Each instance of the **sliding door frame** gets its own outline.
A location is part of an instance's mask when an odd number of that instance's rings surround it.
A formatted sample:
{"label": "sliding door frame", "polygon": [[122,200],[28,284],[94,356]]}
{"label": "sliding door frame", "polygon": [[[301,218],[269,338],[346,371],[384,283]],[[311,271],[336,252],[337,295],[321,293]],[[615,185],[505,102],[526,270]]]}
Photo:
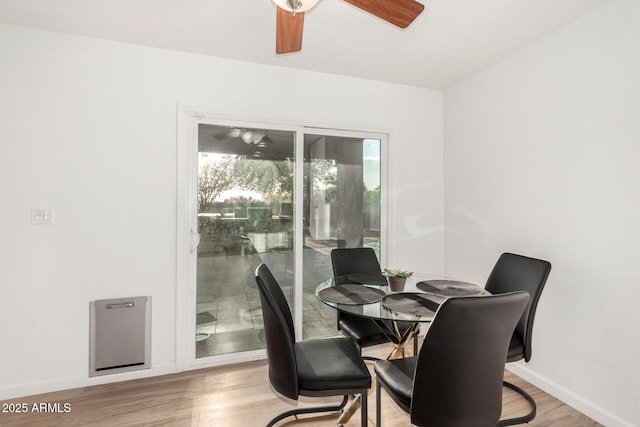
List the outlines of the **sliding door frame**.
{"label": "sliding door frame", "polygon": [[[388,165],[387,161],[388,155],[388,134],[380,132],[357,130],[347,130],[335,128],[325,128],[306,126],[303,129],[305,134],[340,137],[370,139],[375,139],[380,140],[380,184],[381,190],[380,223],[380,265],[387,265],[387,256],[388,218]],[[302,209],[299,214],[302,215]]]}
{"label": "sliding door frame", "polygon": [[267,358],[265,349],[208,357],[196,358],[195,345],[196,306],[197,218],[197,195],[195,191],[197,184],[197,172],[198,124],[208,124],[237,127],[262,128],[295,132],[294,157],[295,170],[294,189],[294,322],[297,340],[302,339],[303,303],[302,281],[303,277],[303,199],[304,137],[305,133],[320,135],[377,139],[381,141],[380,158],[381,211],[380,248],[382,265],[386,265],[388,243],[388,131],[371,129],[361,126],[350,126],[344,123],[334,125],[315,123],[303,118],[286,121],[273,117],[242,113],[229,114],[212,111],[208,108],[177,105],[176,221],[176,336],[176,371],[180,371],[257,360]]}

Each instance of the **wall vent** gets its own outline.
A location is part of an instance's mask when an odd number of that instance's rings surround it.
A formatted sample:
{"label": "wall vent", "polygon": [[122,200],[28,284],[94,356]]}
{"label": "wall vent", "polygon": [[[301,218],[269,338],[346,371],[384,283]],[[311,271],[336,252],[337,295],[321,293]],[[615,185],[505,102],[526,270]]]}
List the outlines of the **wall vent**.
{"label": "wall vent", "polygon": [[90,348],[89,377],[150,368],[151,334],[151,296],[90,301]]}

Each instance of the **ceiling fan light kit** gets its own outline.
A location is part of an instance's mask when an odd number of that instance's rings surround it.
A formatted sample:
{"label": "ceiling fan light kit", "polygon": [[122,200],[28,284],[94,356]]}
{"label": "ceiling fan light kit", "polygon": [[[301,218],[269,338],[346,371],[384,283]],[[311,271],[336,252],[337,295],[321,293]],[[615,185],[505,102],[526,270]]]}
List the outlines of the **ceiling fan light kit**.
{"label": "ceiling fan light kit", "polygon": [[[276,54],[282,54],[296,52],[301,50],[305,11],[315,7],[320,0],[273,0],[277,7],[276,26]],[[343,0],[348,3],[383,20],[403,29],[410,25],[424,9],[424,5],[414,0]]]}
{"label": "ceiling fan light kit", "polygon": [[277,6],[293,14],[300,12],[304,12],[314,7],[320,0],[273,0]]}
{"label": "ceiling fan light kit", "polygon": [[247,144],[259,144],[266,135],[266,131],[254,130],[247,130],[240,133],[240,138]]}

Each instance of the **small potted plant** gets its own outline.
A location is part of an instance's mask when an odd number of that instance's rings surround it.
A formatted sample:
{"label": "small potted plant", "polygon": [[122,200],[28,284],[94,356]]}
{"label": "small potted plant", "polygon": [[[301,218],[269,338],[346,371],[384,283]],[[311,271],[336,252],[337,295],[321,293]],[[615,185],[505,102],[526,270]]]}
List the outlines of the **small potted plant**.
{"label": "small potted plant", "polygon": [[404,287],[405,283],[408,278],[412,276],[413,272],[399,269],[389,269],[385,268],[382,273],[387,279],[390,287],[392,291],[402,291]]}

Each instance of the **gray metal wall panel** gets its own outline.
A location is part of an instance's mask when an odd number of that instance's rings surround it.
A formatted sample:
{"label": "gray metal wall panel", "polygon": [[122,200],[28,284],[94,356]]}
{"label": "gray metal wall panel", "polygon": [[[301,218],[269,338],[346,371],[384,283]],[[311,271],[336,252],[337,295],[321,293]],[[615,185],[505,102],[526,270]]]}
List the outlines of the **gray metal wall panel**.
{"label": "gray metal wall panel", "polygon": [[90,375],[97,375],[118,371],[144,368],[148,366],[149,336],[149,329],[148,297],[136,297],[94,301],[92,309],[92,358],[90,365]]}

